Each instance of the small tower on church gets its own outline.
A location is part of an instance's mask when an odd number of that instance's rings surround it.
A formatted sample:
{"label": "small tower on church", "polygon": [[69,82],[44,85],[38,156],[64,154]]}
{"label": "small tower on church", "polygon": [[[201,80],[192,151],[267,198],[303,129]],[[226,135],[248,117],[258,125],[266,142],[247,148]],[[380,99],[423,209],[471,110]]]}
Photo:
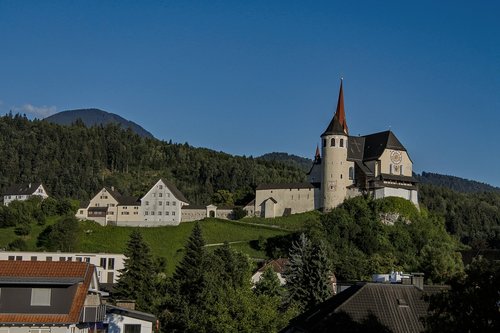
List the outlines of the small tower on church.
{"label": "small tower on church", "polygon": [[321,136],[322,154],[321,168],[322,173],[320,205],[324,211],[329,211],[343,202],[347,195],[347,186],[353,182],[349,180],[349,164],[347,158],[348,132],[348,128],[345,115],[343,93],[343,82],[341,82],[337,106],[335,114],[329,125]]}

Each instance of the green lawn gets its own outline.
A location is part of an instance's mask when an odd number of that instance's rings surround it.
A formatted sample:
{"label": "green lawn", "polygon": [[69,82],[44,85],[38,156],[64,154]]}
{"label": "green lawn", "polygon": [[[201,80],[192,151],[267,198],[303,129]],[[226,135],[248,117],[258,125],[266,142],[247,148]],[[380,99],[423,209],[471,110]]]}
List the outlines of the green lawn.
{"label": "green lawn", "polygon": [[258,224],[265,226],[273,226],[292,231],[296,231],[301,229],[310,221],[318,221],[321,214],[317,211],[312,211],[304,213],[291,215],[286,217],[277,217],[272,219],[268,219],[257,217],[247,217],[239,221]]}
{"label": "green lawn", "polygon": [[[252,248],[249,242],[253,240],[287,234],[287,231],[232,222],[223,220],[211,219],[200,221],[206,244],[229,242],[243,242],[230,245],[254,258],[265,258],[265,253]],[[145,240],[149,245],[154,255],[163,257],[167,259],[167,269],[169,273],[173,272],[175,266],[183,256],[183,248],[195,223],[186,221],[178,226],[172,227],[137,228],[142,234]],[[134,228],[108,226],[104,227],[92,222],[81,222],[80,241],[78,251],[122,253],[124,249],[130,233]]]}
{"label": "green lawn", "polygon": [[[319,214],[314,212],[273,219],[251,218],[246,218],[240,221],[233,221],[214,219],[206,219],[200,222],[203,232],[204,239],[207,244],[213,244],[226,242],[238,242],[230,246],[248,255],[252,258],[266,259],[265,253],[250,246],[251,241],[287,234],[303,227],[307,220],[318,218]],[[167,269],[169,273],[173,272],[175,266],[183,256],[183,248],[190,234],[195,222],[186,222],[174,227],[135,228],[140,230],[145,240],[149,245],[153,255],[167,258]],[[79,245],[74,251],[81,252],[94,252],[123,253],[129,235],[134,228],[109,226],[104,227],[94,222],[84,220],[80,225]],[[28,250],[36,250],[36,239],[38,235],[46,226],[55,222],[57,218],[53,217],[48,220],[45,226],[32,225],[32,230],[30,235],[22,238],[27,242]],[[4,248],[18,236],[14,234],[14,228],[0,229],[0,248]]]}

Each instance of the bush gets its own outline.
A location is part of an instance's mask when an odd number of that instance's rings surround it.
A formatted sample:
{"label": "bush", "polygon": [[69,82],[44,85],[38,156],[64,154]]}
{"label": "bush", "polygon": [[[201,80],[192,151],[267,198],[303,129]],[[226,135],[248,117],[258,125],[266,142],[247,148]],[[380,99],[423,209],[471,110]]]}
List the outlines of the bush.
{"label": "bush", "polygon": [[23,239],[19,238],[16,239],[7,245],[7,249],[13,251],[24,251],[27,249],[27,245],[25,241]]}
{"label": "bush", "polygon": [[19,236],[25,236],[30,234],[31,230],[31,226],[28,224],[21,224],[14,229],[14,233]]}

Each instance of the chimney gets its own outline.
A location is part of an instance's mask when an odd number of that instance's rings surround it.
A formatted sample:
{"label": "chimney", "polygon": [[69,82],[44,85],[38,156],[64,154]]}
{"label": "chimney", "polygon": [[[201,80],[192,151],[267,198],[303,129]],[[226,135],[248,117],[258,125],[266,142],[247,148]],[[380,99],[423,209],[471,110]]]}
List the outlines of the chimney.
{"label": "chimney", "polygon": [[31,188],[31,185],[33,184],[29,183],[28,188]]}
{"label": "chimney", "polygon": [[424,284],[424,273],[412,273],[411,276],[411,284],[417,287],[418,289],[423,290]]}
{"label": "chimney", "polygon": [[131,310],[135,310],[135,301],[133,300],[117,300],[116,302],[116,306],[118,307],[127,309]]}
{"label": "chimney", "polygon": [[111,186],[111,190],[114,191],[115,191],[114,186]]}

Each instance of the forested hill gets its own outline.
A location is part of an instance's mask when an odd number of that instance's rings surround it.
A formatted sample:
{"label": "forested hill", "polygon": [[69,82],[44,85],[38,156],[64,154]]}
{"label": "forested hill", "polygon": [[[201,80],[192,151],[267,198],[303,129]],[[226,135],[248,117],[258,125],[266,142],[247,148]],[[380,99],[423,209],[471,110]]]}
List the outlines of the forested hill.
{"label": "forested hill", "polygon": [[137,135],[130,129],[125,130],[114,124],[87,128],[80,122],[66,127],[41,120],[31,121],[20,115],[8,115],[0,118],[0,192],[13,183],[42,181],[46,186],[51,196],[87,199],[95,194],[103,186],[115,186],[122,194],[140,196],[161,176],[175,183],[191,203],[201,204],[211,202],[212,195],[219,190],[229,190],[234,200],[242,202],[249,199],[254,191],[254,186],[260,183],[297,182],[305,180],[304,171],[280,163],[230,155],[201,148],[194,148],[186,144],[173,144]]}
{"label": "forested hill", "polygon": [[70,125],[80,120],[88,127],[99,125],[106,125],[112,123],[120,125],[123,129],[131,128],[133,132],[143,137],[153,138],[153,135],[135,122],[127,120],[116,114],[111,113],[98,109],[93,108],[91,109],[80,109],[63,111],[55,114],[44,119],[46,121],[61,125]]}
{"label": "forested hill", "polygon": [[299,168],[307,172],[311,169],[312,163],[313,161],[310,159],[291,154],[286,153],[282,152],[275,152],[271,153],[268,153],[256,158],[268,161],[277,161],[293,167]]}
{"label": "forested hill", "polygon": [[416,177],[421,183],[430,184],[447,188],[451,189],[455,191],[468,193],[477,192],[500,192],[500,188],[492,186],[488,184],[466,179],[453,176],[439,174],[435,173],[424,172],[420,175],[416,175]]}

